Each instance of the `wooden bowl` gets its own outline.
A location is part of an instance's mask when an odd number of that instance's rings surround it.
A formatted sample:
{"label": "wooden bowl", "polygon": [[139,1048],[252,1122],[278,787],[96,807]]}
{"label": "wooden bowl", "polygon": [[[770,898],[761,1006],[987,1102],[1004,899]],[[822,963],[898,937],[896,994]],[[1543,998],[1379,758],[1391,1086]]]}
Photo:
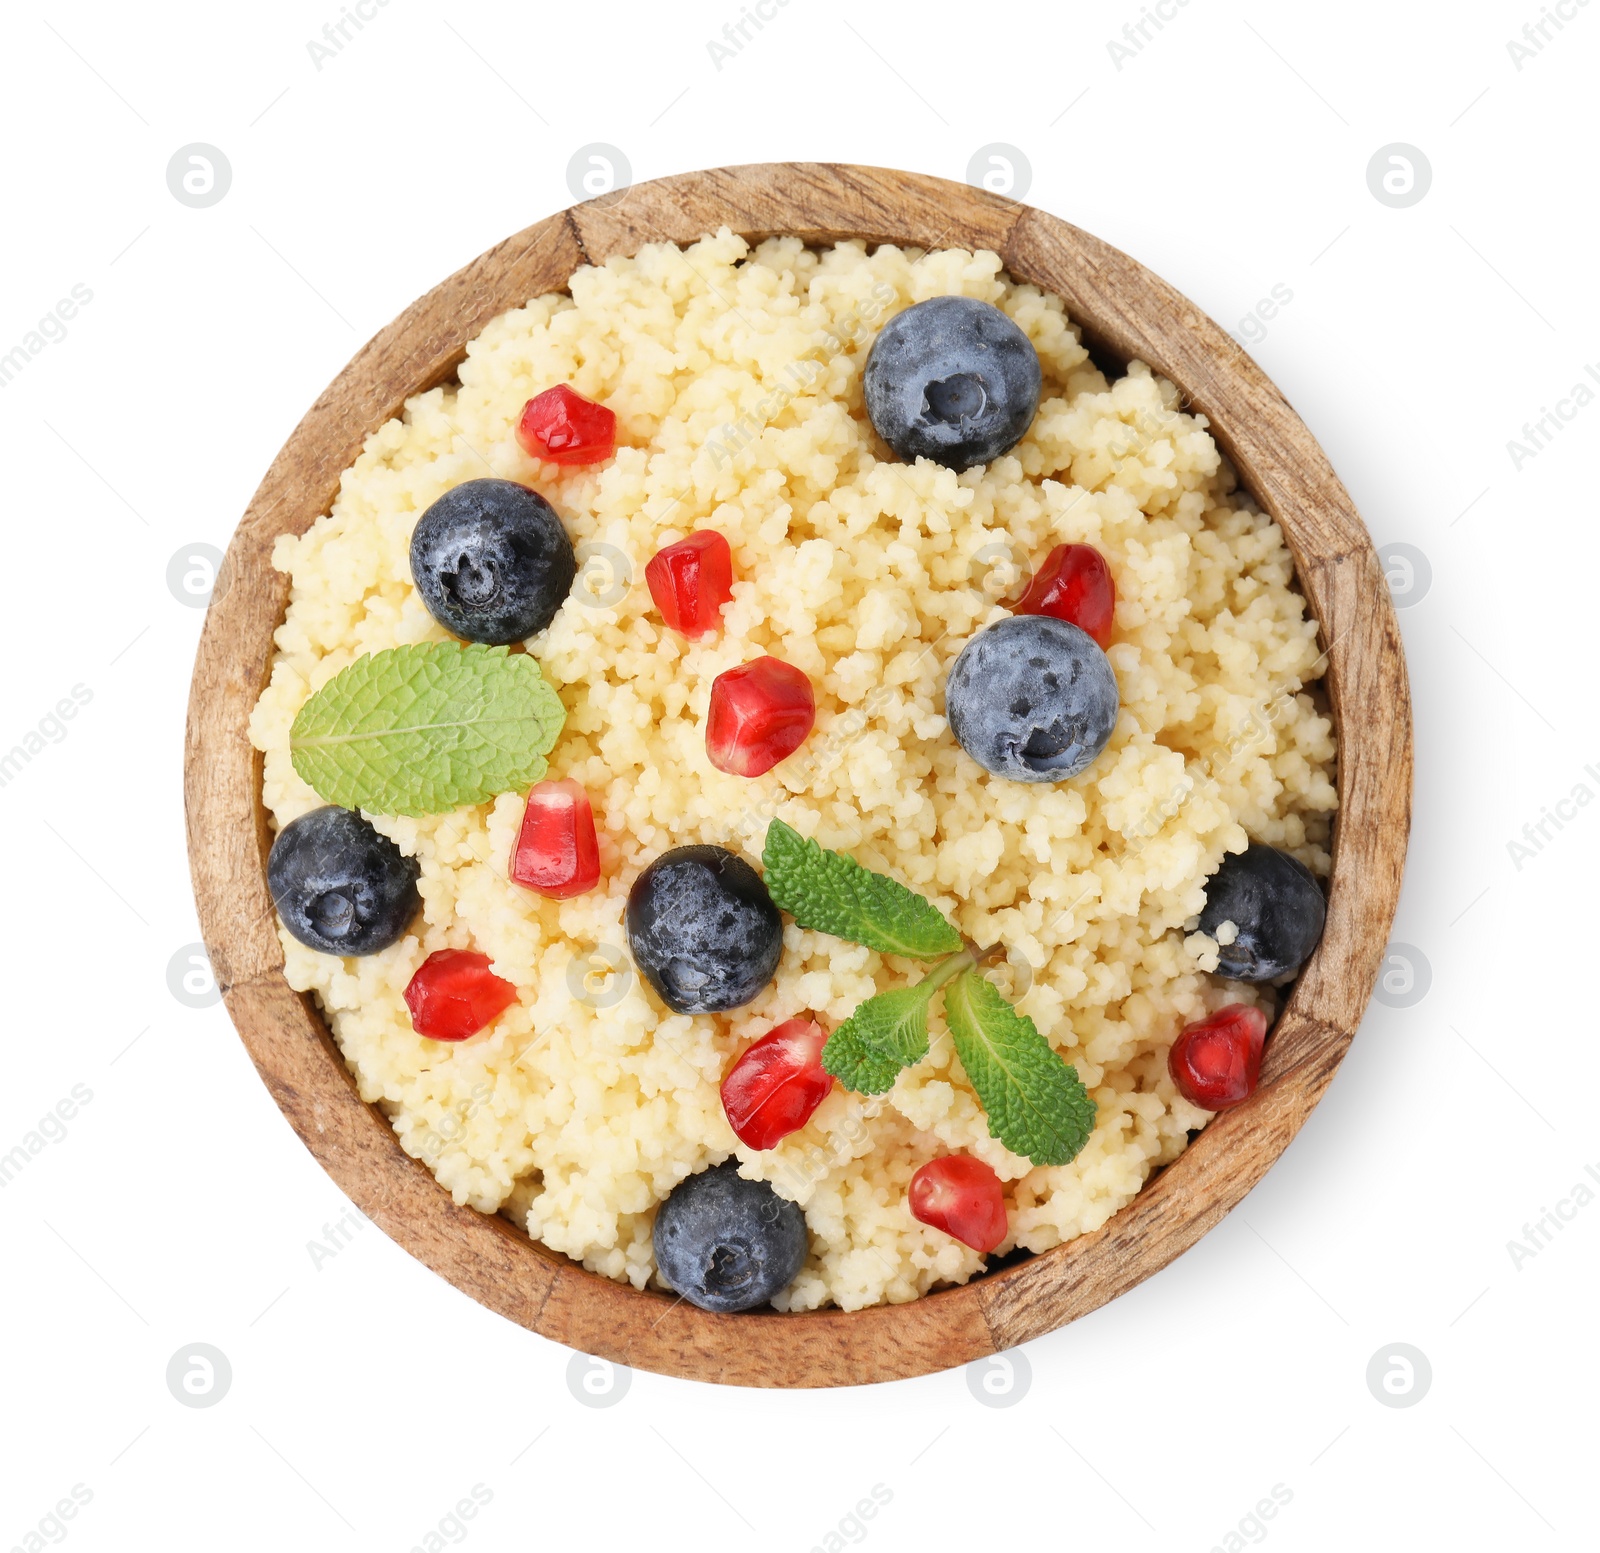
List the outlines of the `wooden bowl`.
{"label": "wooden bowl", "polygon": [[[539,221],[489,251],[424,296],[365,346],[308,411],[268,471],[233,537],[199,645],[189,708],[185,776],[189,852],[202,929],[230,1013],[258,1070],[296,1132],[346,1194],[399,1244],[464,1292],[529,1330],[607,1360],[693,1379],[746,1385],[824,1386],[905,1378],[978,1359],[1055,1329],[1126,1291],[1185,1251],[1237,1204],[1288,1144],[1329,1083],[1360,1021],[1380,965],[1398,895],[1409,824],[1412,754],[1408,685],[1391,599],[1369,537],[1326,456],[1268,377],[1207,316],[1134,260],[1055,217],[977,189],[920,175],[847,165],[774,163],[667,177]],[[303,531],[327,509],[365,438],[419,392],[452,378],[470,340],[498,313],[566,287],[573,270],[666,238],[684,244],[724,225],[752,240],[788,233],[818,245],[846,237],[930,248],[953,245],[996,250],[1011,276],[1057,293],[1101,362],[1119,367],[1135,356],[1177,384],[1287,538],[1327,649],[1326,683],[1339,740],[1339,793],[1326,931],[1280,1016],[1254,1097],[1220,1116],[1099,1231],[920,1301],[855,1311],[721,1316],[601,1277],[535,1242],[505,1220],[457,1205],[423,1165],[405,1154],[383,1113],[362,1101],[313,1000],[289,989],[264,872],[271,837],[246,720],[267,679],[273,633],[285,614],[289,581],[269,565],[274,538]]]}

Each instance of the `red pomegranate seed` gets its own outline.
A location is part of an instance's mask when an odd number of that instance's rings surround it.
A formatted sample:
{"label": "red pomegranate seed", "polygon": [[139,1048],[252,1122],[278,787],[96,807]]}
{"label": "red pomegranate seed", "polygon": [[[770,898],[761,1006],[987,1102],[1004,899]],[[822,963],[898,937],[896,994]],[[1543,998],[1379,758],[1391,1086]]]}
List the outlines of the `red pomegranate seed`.
{"label": "red pomegranate seed", "polygon": [[566,899],[588,891],[598,882],[600,871],[596,832],[590,801],[580,783],[570,779],[540,781],[530,790],[519,836],[511,860],[510,879],[550,899]]}
{"label": "red pomegranate seed", "polygon": [[566,385],[557,385],[528,400],[515,432],[520,445],[530,457],[563,465],[593,465],[609,459],[615,451],[615,413],[605,406],[586,399]]}
{"label": "red pomegranate seed", "polygon": [[1098,550],[1087,544],[1067,544],[1052,549],[1013,613],[1052,616],[1080,627],[1105,649],[1111,637],[1116,591],[1107,563]]}
{"label": "red pomegranate seed", "polygon": [[707,756],[718,770],[747,777],[759,776],[793,753],[804,741],[815,723],[815,699],[810,681],[801,670],[776,658],[765,656],[717,675],[712,685],[706,734]]}
{"label": "red pomegranate seed", "polygon": [[907,1192],[911,1214],[921,1222],[941,1230],[981,1253],[991,1252],[1006,1236],[1008,1225],[1002,1186],[994,1170],[982,1161],[967,1155],[948,1155],[927,1162],[914,1173]]}
{"label": "red pomegranate seed", "polygon": [[431,954],[414,975],[403,994],[416,1032],[437,1041],[462,1041],[478,1032],[518,999],[516,987],[491,972],[489,957],[477,952],[446,949]]}
{"label": "red pomegranate seed", "polygon": [[724,536],[714,530],[694,531],[683,540],[663,548],[646,565],[646,579],[653,600],[668,626],[693,640],[719,628],[721,607],[731,599],[732,563],[730,547]]}
{"label": "red pomegranate seed", "polygon": [[1256,1007],[1238,1004],[1224,1007],[1202,1021],[1184,1028],[1169,1052],[1169,1071],[1179,1092],[1194,1105],[1213,1112],[1238,1104],[1254,1092],[1258,1080],[1267,1025],[1265,1015]]}
{"label": "red pomegranate seed", "polygon": [[821,1067],[821,1054],[827,1035],[815,1020],[802,1015],[779,1024],[745,1050],[729,1070],[721,1086],[722,1103],[733,1132],[749,1147],[762,1150],[773,1148],[784,1137],[804,1126],[833,1087],[834,1078]]}

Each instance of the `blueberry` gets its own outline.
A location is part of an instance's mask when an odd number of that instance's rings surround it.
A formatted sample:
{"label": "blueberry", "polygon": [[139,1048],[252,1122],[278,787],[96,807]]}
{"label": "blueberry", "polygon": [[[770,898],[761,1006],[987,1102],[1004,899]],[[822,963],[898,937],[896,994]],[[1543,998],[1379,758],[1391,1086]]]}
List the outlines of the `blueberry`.
{"label": "blueberry", "polygon": [[804,1262],[809,1244],[803,1211],[763,1181],[748,1181],[737,1175],[737,1160],[731,1160],[683,1179],[659,1207],[653,1231],[653,1247],[660,1275],[673,1289],[698,1307],[721,1314],[744,1311],[768,1302],[792,1281]]}
{"label": "blueberry", "polygon": [[1253,982],[1273,981],[1298,969],[1316,946],[1325,922],[1325,900],[1314,876],[1297,858],[1279,849],[1252,840],[1244,853],[1226,855],[1207,885],[1207,902],[1200,918],[1200,930],[1214,938],[1224,922],[1233,922],[1239,930],[1234,942],[1220,949],[1218,975]]}
{"label": "blueberry", "polygon": [[946,714],[956,740],[985,770],[1012,780],[1032,782],[1061,781],[1080,773],[1101,753],[1115,726],[1120,704],[1116,678],[1105,654],[1089,635],[1076,626],[1051,616],[1008,617],[979,632],[963,648],[946,678]]}
{"label": "blueberry", "polygon": [[286,928],[297,940],[316,950],[341,956],[374,954],[394,944],[404,933],[420,908],[419,866],[357,812],[329,805],[309,812],[284,827],[272,845],[267,870],[270,893]]}
{"label": "blueberry", "polygon": [[630,950],[641,973],[673,1012],[691,1014],[726,1011],[751,1002],[773,978],[782,952],[782,919],[759,874],[746,861],[725,848],[708,844],[679,847],[664,853],[644,869],[630,891],[625,920]]}
{"label": "blueberry", "polygon": [[446,629],[466,641],[506,646],[545,629],[570,592],[577,571],[573,546],[553,508],[538,493],[512,481],[484,477],[453,487],[427,509],[413,531],[409,558],[414,582],[429,612]]}
{"label": "blueberry", "polygon": [[994,305],[962,296],[943,296],[916,303],[891,319],[874,342],[865,368],[864,387],[867,414],[881,438],[906,462],[922,456],[957,471],[996,460],[1024,436],[1036,413],[1041,387],[1041,368],[1035,348],[1022,330]]}

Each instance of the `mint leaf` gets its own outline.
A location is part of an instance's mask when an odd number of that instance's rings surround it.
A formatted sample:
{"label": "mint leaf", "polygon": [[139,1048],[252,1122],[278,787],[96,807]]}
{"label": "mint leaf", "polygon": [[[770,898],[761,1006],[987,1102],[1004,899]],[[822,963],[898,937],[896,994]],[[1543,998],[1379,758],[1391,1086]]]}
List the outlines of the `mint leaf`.
{"label": "mint leaf", "polygon": [[891,1089],[900,1070],[928,1055],[928,1017],[933,997],[951,979],[972,967],[975,957],[965,950],[942,960],[922,981],[913,986],[879,994],[858,1006],[850,1018],[833,1032],[823,1049],[822,1066],[853,1090],[871,1095]]}
{"label": "mint leaf", "polygon": [[986,1112],[991,1136],[1038,1166],[1069,1163],[1085,1146],[1095,1126],[1096,1108],[1073,1067],[1051,1048],[1028,1016],[1019,1013],[975,970],[962,973],[945,991],[945,1014],[957,1054]]}
{"label": "mint leaf", "polygon": [[882,952],[928,960],[963,950],[963,938],[924,897],[889,877],[868,870],[844,854],[827,850],[778,819],[772,819],[766,834],[763,857],[766,887],[775,903],[790,913],[801,927],[829,933]]}
{"label": "mint leaf", "polygon": [[928,1011],[938,987],[925,981],[917,985],[881,993],[860,1004],[848,1020],[833,1031],[824,1048],[821,1061],[825,1070],[837,1076],[848,1089],[865,1094],[881,1094],[892,1087],[901,1069],[925,1057],[928,1051]]}
{"label": "mint leaf", "polygon": [[546,756],[562,729],[566,711],[531,656],[499,648],[445,641],[404,646],[364,656],[339,673],[303,705],[291,728],[290,749],[295,770],[326,802],[379,814],[412,816],[440,813],[533,785],[547,770]]}

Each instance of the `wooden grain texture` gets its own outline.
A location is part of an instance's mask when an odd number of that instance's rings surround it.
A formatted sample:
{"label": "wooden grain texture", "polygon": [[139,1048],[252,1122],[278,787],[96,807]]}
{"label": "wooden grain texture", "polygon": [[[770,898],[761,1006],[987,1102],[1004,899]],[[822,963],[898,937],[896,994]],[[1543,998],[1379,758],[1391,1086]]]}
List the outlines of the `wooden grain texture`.
{"label": "wooden grain texture", "polygon": [[[194,665],[185,758],[189,851],[202,928],[232,1017],[258,1070],[295,1131],[349,1197],[411,1253],[470,1296],[532,1331],[614,1361],[698,1380],[773,1387],[860,1384],[915,1375],[981,1358],[1086,1314],[1166,1265],[1232,1209],[1288,1144],[1333,1077],[1368,1002],[1395,909],[1410,822],[1411,732],[1408,684],[1393,610],[1370,539],[1328,460],[1286,401],[1251,359],[1195,306],[1125,255],[1059,219],[964,185],[871,167],[778,163],[714,170],[647,183],[537,223],[482,256],[423,297],[370,342],[317,400],[274,461],[232,539]],[[565,286],[577,265],[635,253],[645,241],[691,241],[724,225],[751,239],[786,232],[818,244],[844,237],[925,247],[992,247],[1013,276],[1059,293],[1100,359],[1119,365],[1136,356],[1176,383],[1286,535],[1326,648],[1328,692],[1340,740],[1339,795],[1327,927],[1270,1039],[1259,1092],[1215,1121],[1102,1230],[968,1284],[905,1304],[846,1313],[716,1315],[590,1274],[498,1218],[456,1206],[423,1166],[405,1154],[383,1115],[362,1102],[314,1004],[287,987],[264,874],[270,835],[247,725],[286,605],[287,581],[269,567],[273,540],[305,529],[328,508],[362,441],[418,391],[450,379],[470,338],[498,313]]]}

